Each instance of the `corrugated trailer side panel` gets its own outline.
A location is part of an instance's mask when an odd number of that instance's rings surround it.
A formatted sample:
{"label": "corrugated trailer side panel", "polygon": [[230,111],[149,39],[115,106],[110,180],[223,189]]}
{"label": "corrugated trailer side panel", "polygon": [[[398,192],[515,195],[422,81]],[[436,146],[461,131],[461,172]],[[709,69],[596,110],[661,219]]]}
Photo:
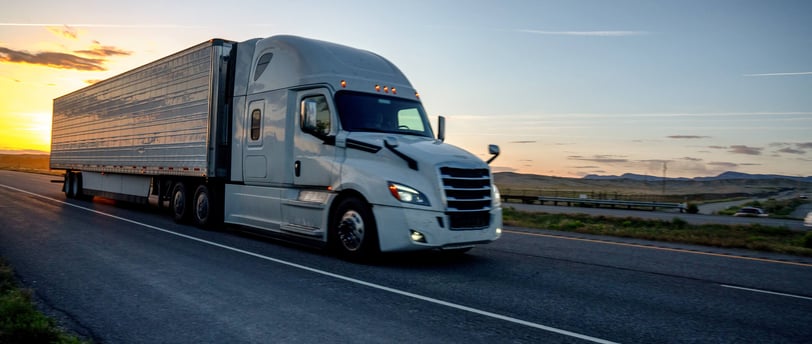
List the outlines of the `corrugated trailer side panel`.
{"label": "corrugated trailer side panel", "polygon": [[214,149],[217,126],[228,121],[217,117],[227,116],[223,113],[223,83],[225,79],[227,55],[232,43],[214,40],[199,45],[58,98],[54,99],[51,154],[51,168],[117,173],[165,175],[213,176],[215,172]]}

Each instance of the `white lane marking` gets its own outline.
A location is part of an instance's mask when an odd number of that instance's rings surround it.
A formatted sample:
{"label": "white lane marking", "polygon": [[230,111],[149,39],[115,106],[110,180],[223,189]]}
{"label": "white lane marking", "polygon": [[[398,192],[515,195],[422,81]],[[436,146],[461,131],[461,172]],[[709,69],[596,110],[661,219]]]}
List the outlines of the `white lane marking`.
{"label": "white lane marking", "polygon": [[151,225],[84,207],[9,186],[0,184],[0,186],[37,197],[49,200],[111,218],[151,229],[235,252],[318,274],[338,279],[372,288],[412,298],[464,311],[513,323],[596,343],[609,344],[614,344],[614,342],[569,331],[511,317],[453,303],[446,301],[368,282],[295,263],[267,256],[214,242],[175,232]]}
{"label": "white lane marking", "polygon": [[734,286],[730,285],[721,284],[720,286],[722,287],[742,290],[760,293],[775,295],[781,296],[801,299],[808,300],[812,301],[812,297],[809,297],[791,294],[782,293],[750,288]]}

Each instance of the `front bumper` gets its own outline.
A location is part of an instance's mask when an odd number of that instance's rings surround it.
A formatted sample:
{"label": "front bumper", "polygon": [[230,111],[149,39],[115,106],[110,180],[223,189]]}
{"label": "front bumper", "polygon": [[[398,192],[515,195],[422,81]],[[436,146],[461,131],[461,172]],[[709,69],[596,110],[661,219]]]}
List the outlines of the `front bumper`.
{"label": "front bumper", "polygon": [[[372,207],[377,227],[381,252],[408,251],[465,247],[492,242],[501,236],[502,220],[502,211],[500,207],[490,211],[491,216],[490,225],[484,229],[462,230],[449,230],[449,218],[445,213],[434,211],[378,205]],[[419,232],[423,237],[422,242],[416,241],[412,239],[413,230]]]}

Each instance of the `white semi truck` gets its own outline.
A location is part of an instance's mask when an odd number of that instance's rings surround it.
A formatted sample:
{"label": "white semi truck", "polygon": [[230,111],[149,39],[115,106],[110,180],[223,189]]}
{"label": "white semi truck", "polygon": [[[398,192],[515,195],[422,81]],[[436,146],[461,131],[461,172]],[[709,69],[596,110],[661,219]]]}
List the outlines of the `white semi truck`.
{"label": "white semi truck", "polygon": [[487,163],[468,152],[444,142],[444,118],[440,117],[436,139],[416,90],[396,66],[377,54],[328,42],[292,36],[276,36],[239,42],[214,39],[55,99],[53,105],[51,169],[65,170],[63,190],[68,198],[104,197],[135,202],[148,202],[150,196],[156,197],[160,207],[167,203],[176,221],[190,221],[204,228],[226,223],[244,226],[328,245],[347,257],[362,258],[376,252],[434,249],[461,251],[496,240],[501,235],[502,211],[488,163],[500,153],[497,146],[489,145],[490,159]]}

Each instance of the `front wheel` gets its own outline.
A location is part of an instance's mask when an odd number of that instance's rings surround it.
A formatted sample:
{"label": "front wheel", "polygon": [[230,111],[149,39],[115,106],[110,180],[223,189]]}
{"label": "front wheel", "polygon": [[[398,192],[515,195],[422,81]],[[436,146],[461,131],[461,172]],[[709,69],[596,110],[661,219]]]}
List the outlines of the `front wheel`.
{"label": "front wheel", "polygon": [[330,234],[330,243],[332,247],[340,255],[345,258],[352,260],[367,260],[379,252],[376,224],[369,205],[357,198],[348,198],[341,200],[331,217]]}

